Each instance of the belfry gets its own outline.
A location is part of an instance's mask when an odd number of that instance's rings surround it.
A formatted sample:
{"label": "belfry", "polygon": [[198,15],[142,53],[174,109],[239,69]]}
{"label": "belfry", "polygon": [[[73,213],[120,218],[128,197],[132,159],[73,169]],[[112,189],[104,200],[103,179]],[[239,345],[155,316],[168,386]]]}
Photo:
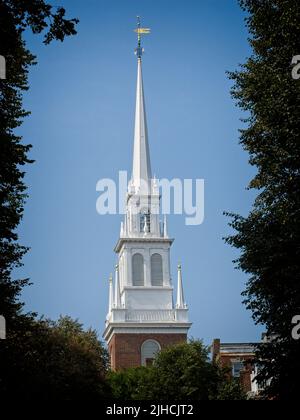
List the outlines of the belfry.
{"label": "belfry", "polygon": [[124,220],[121,224],[120,236],[115,248],[118,260],[115,270],[115,278],[109,277],[109,307],[103,336],[107,342],[110,355],[110,362],[113,370],[151,364],[157,352],[165,347],[179,342],[186,341],[188,331],[191,325],[188,318],[188,309],[184,298],[181,267],[178,264],[177,296],[176,304],[173,303],[173,288],[170,271],[170,248],[174,239],[169,238],[166,215],[161,221],[160,206],[160,194],[158,181],[152,177],[142,74],[142,55],[144,50],[141,45],[141,36],[150,32],[149,28],[141,28],[139,18],[136,30],[138,39],[138,45],[135,51],[137,58],[137,82],[132,176],[128,186],[128,191],[126,197],[126,211]]}

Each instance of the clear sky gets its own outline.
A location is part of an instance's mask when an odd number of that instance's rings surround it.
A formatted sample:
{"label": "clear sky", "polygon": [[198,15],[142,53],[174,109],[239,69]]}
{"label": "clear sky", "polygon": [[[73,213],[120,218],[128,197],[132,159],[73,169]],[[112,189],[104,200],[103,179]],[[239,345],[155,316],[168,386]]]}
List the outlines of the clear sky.
{"label": "clear sky", "polygon": [[25,106],[33,113],[26,120],[20,130],[25,142],[34,145],[30,156],[37,162],[27,168],[26,182],[29,186],[29,197],[20,231],[21,242],[32,248],[24,259],[25,266],[17,273],[32,280],[33,284],[22,293],[28,309],[55,319],[61,314],[68,314],[102,333],[108,304],[108,277],[116,262],[113,248],[118,238],[121,216],[99,216],[96,211],[96,182],[101,178],[117,179],[119,170],[131,171],[136,77],[136,60],[133,51],[136,46],[135,27],[137,14],[142,16],[144,25],[151,27],[151,33],[144,42],[143,71],[152,165],[153,171],[159,178],[203,178],[205,182],[205,220],[201,226],[185,226],[184,216],[169,216],[169,234],[176,239],[171,250],[172,278],[176,285],[176,263],[181,260],[186,299],[193,324],[189,335],[209,343],[217,336],[224,341],[254,341],[260,338],[261,328],[256,327],[242,303],[241,293],[247,276],[234,269],[232,261],[238,254],[221,239],[230,232],[223,211],[232,211],[247,215],[254,195],[245,189],[254,172],[248,163],[248,157],[238,143],[238,130],[243,124],[238,120],[243,116],[229,95],[231,83],[224,72],[236,69],[250,54],[242,13],[236,0],[109,0],[63,0],[51,2],[56,5],[64,4],[69,17],[79,17],[78,35],[46,47],[41,42],[41,38],[27,34],[28,46],[38,57],[38,64],[30,71],[30,90],[25,96]]}

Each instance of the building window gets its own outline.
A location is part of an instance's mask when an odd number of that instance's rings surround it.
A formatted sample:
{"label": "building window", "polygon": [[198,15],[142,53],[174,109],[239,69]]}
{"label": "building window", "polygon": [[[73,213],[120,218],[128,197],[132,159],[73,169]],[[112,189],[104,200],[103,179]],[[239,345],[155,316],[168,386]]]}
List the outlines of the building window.
{"label": "building window", "polygon": [[156,355],[160,350],[161,349],[160,345],[157,341],[153,340],[147,340],[142,344],[141,349],[141,365],[143,366],[147,366],[152,365]]}
{"label": "building window", "polygon": [[244,369],[244,366],[243,362],[239,361],[235,361],[237,362],[232,362],[232,376],[235,378],[239,378],[240,376],[241,371]]}
{"label": "building window", "polygon": [[151,256],[151,282],[152,286],[162,286],[163,284],[163,275],[162,258],[160,254],[156,253]]}
{"label": "building window", "polygon": [[142,255],[138,253],[137,253],[133,255],[132,260],[132,282],[133,286],[144,286],[144,260]]}
{"label": "building window", "polygon": [[150,233],[150,212],[149,210],[145,210],[140,213],[140,232],[144,232],[145,226],[145,222],[146,224],[146,232],[149,233]]}

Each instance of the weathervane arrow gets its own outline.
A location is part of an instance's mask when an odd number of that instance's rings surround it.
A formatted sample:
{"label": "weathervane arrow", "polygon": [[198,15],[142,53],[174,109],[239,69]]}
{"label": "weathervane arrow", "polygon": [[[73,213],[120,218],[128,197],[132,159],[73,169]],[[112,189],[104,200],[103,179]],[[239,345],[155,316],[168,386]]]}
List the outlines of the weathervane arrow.
{"label": "weathervane arrow", "polygon": [[138,59],[141,59],[142,53],[143,55],[144,50],[141,46],[141,36],[144,35],[150,34],[150,28],[145,28],[141,27],[140,16],[137,16],[137,28],[133,30],[137,33],[138,39],[138,45],[136,49],[135,50],[135,54],[137,55]]}

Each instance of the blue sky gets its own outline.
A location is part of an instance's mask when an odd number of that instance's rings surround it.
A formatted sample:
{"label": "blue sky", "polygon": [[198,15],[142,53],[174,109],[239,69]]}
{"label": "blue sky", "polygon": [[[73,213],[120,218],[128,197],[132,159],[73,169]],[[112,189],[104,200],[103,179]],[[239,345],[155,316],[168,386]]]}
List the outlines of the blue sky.
{"label": "blue sky", "polygon": [[224,341],[259,341],[261,330],[254,323],[242,303],[241,293],[247,277],[234,268],[232,261],[238,254],[221,239],[230,232],[223,211],[232,211],[247,215],[254,195],[245,189],[255,170],[248,165],[248,157],[238,143],[238,130],[243,124],[238,120],[243,116],[229,95],[231,83],[224,72],[236,69],[250,54],[242,13],[235,0],[150,0],[86,0],[63,0],[52,4],[64,4],[69,16],[80,18],[77,36],[45,47],[38,36],[26,35],[29,48],[38,56],[38,65],[30,70],[30,89],[25,96],[25,107],[33,112],[20,129],[25,142],[34,145],[30,156],[37,161],[27,169],[26,180],[29,196],[22,225],[19,230],[21,242],[32,248],[24,259],[25,266],[17,273],[30,278],[33,284],[22,293],[28,309],[55,319],[61,314],[68,314],[102,333],[108,300],[108,277],[116,261],[113,249],[119,234],[121,215],[99,216],[96,212],[96,182],[101,178],[117,179],[119,170],[131,171],[136,77],[136,59],[133,53],[136,43],[134,30],[137,14],[142,16],[144,25],[151,27],[152,33],[144,42],[143,72],[153,173],[162,178],[203,178],[205,182],[205,220],[201,226],[185,226],[184,216],[169,216],[169,234],[175,238],[171,253],[173,282],[176,278],[176,266],[179,259],[182,264],[185,295],[193,324],[190,335],[209,343],[217,336]]}

